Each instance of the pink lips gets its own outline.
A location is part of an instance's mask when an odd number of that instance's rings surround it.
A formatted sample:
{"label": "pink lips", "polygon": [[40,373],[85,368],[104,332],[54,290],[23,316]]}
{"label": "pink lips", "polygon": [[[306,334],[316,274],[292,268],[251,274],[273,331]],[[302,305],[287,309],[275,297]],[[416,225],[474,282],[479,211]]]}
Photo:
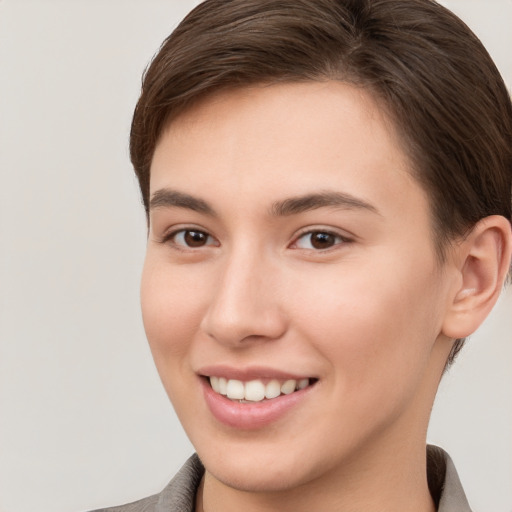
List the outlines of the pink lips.
{"label": "pink lips", "polygon": [[[215,392],[211,387],[207,378],[201,378],[205,400],[210,411],[217,420],[227,426],[239,429],[258,429],[276,421],[305,399],[314,386],[311,385],[304,389],[296,391],[288,395],[282,395],[273,399],[252,403],[240,403]],[[241,380],[248,380],[256,377],[257,370],[246,372],[221,371],[218,367],[213,371],[202,371],[202,375],[213,375],[222,376],[229,373],[229,378],[237,378]],[[292,376],[288,374],[272,372],[259,371],[260,378],[291,378],[300,379],[300,377]]]}

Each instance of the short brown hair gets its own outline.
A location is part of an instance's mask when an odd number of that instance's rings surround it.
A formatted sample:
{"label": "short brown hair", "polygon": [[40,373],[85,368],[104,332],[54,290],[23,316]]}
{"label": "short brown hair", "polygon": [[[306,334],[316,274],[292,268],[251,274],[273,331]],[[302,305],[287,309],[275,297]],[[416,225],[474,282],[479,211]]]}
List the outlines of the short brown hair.
{"label": "short brown hair", "polygon": [[[138,177],[146,213],[149,207],[150,166],[156,145],[164,128],[186,108],[200,99],[221,89],[235,88],[261,83],[338,80],[366,88],[378,100],[394,122],[406,152],[413,164],[412,173],[429,195],[436,246],[442,259],[447,242],[463,235],[482,218],[496,213],[512,220],[512,107],[509,94],[493,61],[479,40],[463,22],[447,9],[432,0],[207,0],[192,11],[164,42],[144,75],[141,95],[133,117],[130,140],[131,159]],[[450,362],[463,344],[458,340],[450,357]]]}

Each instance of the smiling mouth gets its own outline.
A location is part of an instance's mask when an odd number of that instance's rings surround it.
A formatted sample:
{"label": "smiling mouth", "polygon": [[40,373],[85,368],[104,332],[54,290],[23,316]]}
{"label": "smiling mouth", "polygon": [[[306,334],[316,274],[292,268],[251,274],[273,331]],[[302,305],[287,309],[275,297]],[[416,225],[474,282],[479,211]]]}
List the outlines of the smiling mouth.
{"label": "smiling mouth", "polygon": [[223,378],[225,377],[211,376],[207,378],[213,391],[218,394],[227,397],[228,399],[242,403],[251,403],[260,402],[273,399],[283,395],[289,395],[293,393],[304,389],[314,384],[318,380],[310,378],[281,380],[273,379],[265,381],[257,379],[245,382],[240,380]]}

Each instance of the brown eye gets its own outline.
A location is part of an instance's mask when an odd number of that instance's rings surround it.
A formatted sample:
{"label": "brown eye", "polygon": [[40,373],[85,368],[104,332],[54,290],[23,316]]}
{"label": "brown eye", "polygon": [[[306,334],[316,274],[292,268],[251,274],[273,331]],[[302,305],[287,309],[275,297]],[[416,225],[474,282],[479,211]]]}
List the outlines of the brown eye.
{"label": "brown eye", "polygon": [[306,233],[299,237],[295,245],[300,249],[304,249],[325,250],[333,247],[345,241],[341,236],[329,232],[319,231],[313,231]]}
{"label": "brown eye", "polygon": [[325,249],[333,246],[336,242],[336,237],[329,233],[324,233],[319,232],[310,234],[311,240],[311,245],[316,249]]}
{"label": "brown eye", "polygon": [[173,234],[171,238],[173,243],[178,246],[189,248],[199,248],[211,245],[215,245],[215,241],[212,236],[202,231],[189,229],[190,230],[180,230]]}
{"label": "brown eye", "polygon": [[199,231],[185,231],[184,238],[185,243],[190,247],[200,247],[206,244],[208,236],[204,233]]}

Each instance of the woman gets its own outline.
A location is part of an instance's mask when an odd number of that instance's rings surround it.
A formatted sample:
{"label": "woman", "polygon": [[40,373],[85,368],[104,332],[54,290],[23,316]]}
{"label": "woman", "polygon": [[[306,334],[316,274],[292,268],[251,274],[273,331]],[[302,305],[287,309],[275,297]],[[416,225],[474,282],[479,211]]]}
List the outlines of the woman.
{"label": "woman", "polygon": [[308,0],[208,0],[195,9],[166,40],[147,71],[132,123],[131,154],[147,213],[149,233],[141,296],[145,330],[161,380],[197,453],[162,493],[132,504],[107,510],[252,511],[299,511],[470,510],[452,461],[444,451],[425,445],[429,416],[442,373],[494,306],[509,271],[511,255],[512,107],[504,83],[482,44],[457,17],[431,0],[312,1]]}

